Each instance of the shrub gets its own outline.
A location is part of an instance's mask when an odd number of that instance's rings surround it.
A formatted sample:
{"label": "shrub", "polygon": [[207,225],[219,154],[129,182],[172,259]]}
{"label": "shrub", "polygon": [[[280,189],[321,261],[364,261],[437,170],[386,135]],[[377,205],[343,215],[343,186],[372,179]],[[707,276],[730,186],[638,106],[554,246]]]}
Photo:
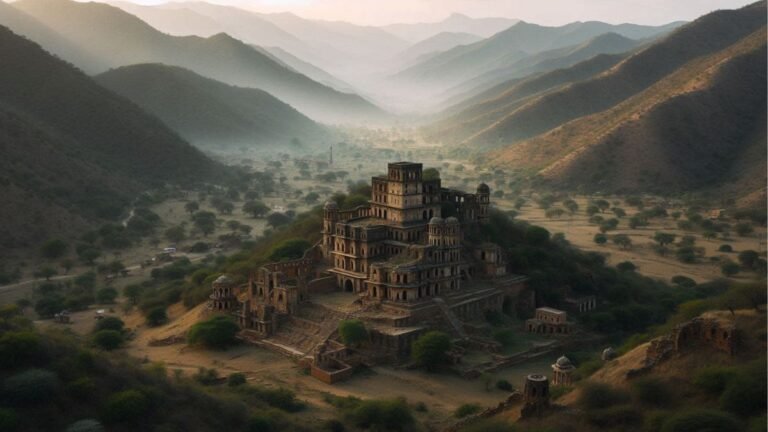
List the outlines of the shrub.
{"label": "shrub", "polygon": [[110,351],[118,348],[122,345],[123,341],[122,333],[118,331],[112,330],[100,330],[94,334],[93,339],[94,344],[103,350]]}
{"label": "shrub", "polygon": [[733,247],[729,244],[722,244],[718,249],[718,251],[726,253],[729,253],[733,252]]}
{"label": "shrub", "polygon": [[350,419],[359,427],[367,429],[395,431],[404,431],[411,427],[415,422],[412,414],[407,404],[404,399],[388,399],[386,400],[369,400],[360,402],[358,406],[349,414]]}
{"label": "shrub", "polygon": [[596,244],[602,245],[606,243],[607,243],[608,239],[607,235],[603,233],[599,233],[595,235],[593,239]]}
{"label": "shrub", "polygon": [[579,402],[585,409],[598,409],[607,408],[617,404],[621,404],[629,400],[629,395],[622,391],[614,388],[609,385],[600,383],[589,383],[583,387]]}
{"label": "shrub", "polygon": [[227,382],[228,386],[233,387],[234,387],[246,384],[247,380],[245,374],[241,373],[233,373],[228,376]]}
{"label": "shrub", "polygon": [[721,265],[721,271],[724,276],[729,276],[727,277],[733,276],[739,273],[740,269],[739,265],[732,261],[728,260]]}
{"label": "shrub", "polygon": [[546,244],[549,240],[550,235],[549,231],[541,227],[535,226],[531,226],[526,230],[524,238],[526,243],[533,246],[542,246]]}
{"label": "shrub", "polygon": [[192,377],[194,380],[203,385],[213,385],[219,383],[219,375],[217,370],[212,368],[208,369],[201,367]]}
{"label": "shrub", "polygon": [[694,385],[708,393],[715,396],[719,396],[723,392],[730,381],[736,377],[737,373],[735,369],[730,367],[716,366],[711,366],[702,369],[696,372],[693,379]]}
{"label": "shrub", "polygon": [[146,396],[141,392],[137,390],[127,390],[111,395],[107,400],[102,414],[103,420],[107,423],[135,423],[140,421],[148,412],[150,408],[150,403]]}
{"label": "shrub", "polygon": [[738,376],[730,381],[727,385],[719,400],[721,409],[743,416],[751,416],[765,410],[766,404],[766,384],[765,377],[755,377],[744,374]]}
{"label": "shrub", "polygon": [[718,411],[708,410],[693,410],[677,414],[665,421],[660,432],[699,432],[703,431],[712,432],[731,432],[741,430],[741,426],[737,419],[726,413]]}
{"label": "shrub", "polygon": [[29,369],[6,379],[3,388],[6,398],[11,402],[18,404],[31,404],[45,402],[54,398],[58,391],[60,384],[58,377],[54,372],[42,369]]}
{"label": "shrub", "polygon": [[504,379],[501,379],[496,382],[496,388],[503,391],[507,391],[510,392],[514,390],[512,384],[508,381]]}
{"label": "shrub", "polygon": [[673,389],[665,382],[657,378],[649,377],[641,378],[635,381],[632,386],[632,392],[635,398],[640,402],[649,405],[661,407],[671,406],[674,401]]}
{"label": "shrub", "polygon": [[237,343],[236,335],[239,331],[239,327],[231,318],[224,316],[217,316],[207,320],[194,324],[189,331],[188,338],[190,344],[199,344],[207,348],[214,349],[224,349]]}
{"label": "shrub", "polygon": [[413,342],[412,349],[412,358],[417,364],[424,367],[428,370],[435,370],[449,362],[447,353],[451,348],[451,341],[447,334],[437,331],[430,331],[423,335]]}
{"label": "shrub", "polygon": [[41,344],[40,337],[35,333],[31,331],[20,331],[18,332],[8,332],[0,336],[0,366],[9,369],[37,363],[44,355]]}
{"label": "shrub", "polygon": [[587,420],[592,424],[601,427],[626,427],[643,423],[643,415],[636,407],[629,405],[620,405],[607,408],[592,410],[587,413]]}
{"label": "shrub", "polygon": [[153,327],[159,326],[167,321],[167,317],[166,308],[163,306],[158,306],[149,310],[146,316],[147,323]]}
{"label": "shrub", "polygon": [[616,266],[619,271],[624,272],[633,272],[638,268],[635,264],[630,261],[623,261]]}
{"label": "shrub", "polygon": [[117,317],[109,316],[97,321],[95,328],[96,331],[107,330],[122,331],[124,327],[124,322]]}
{"label": "shrub", "polygon": [[691,288],[696,287],[697,283],[691,278],[685,276],[679,275],[672,277],[671,282],[681,287]]}
{"label": "shrub", "polygon": [[96,293],[96,300],[101,304],[110,304],[114,303],[119,293],[114,288],[108,287],[99,289]]}
{"label": "shrub", "polygon": [[465,403],[457,408],[454,412],[454,417],[458,418],[462,418],[477,413],[482,409],[479,405],[471,403]]}
{"label": "shrub", "polygon": [[368,333],[362,321],[355,319],[350,320],[342,320],[338,326],[339,335],[343,343],[350,346],[359,346],[360,344],[368,339]]}

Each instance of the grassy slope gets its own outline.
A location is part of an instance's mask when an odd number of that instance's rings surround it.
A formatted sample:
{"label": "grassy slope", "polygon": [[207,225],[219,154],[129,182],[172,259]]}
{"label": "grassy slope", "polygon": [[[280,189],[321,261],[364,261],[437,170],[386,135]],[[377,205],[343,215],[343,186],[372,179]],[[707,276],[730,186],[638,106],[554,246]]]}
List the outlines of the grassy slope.
{"label": "grassy slope", "polygon": [[97,82],[131,100],[147,111],[157,116],[191,142],[207,144],[231,145],[235,144],[288,145],[292,138],[298,138],[305,142],[322,138],[327,133],[323,128],[291,107],[261,90],[235,87],[203,77],[183,68],[154,64],[125,66],[96,76]]}

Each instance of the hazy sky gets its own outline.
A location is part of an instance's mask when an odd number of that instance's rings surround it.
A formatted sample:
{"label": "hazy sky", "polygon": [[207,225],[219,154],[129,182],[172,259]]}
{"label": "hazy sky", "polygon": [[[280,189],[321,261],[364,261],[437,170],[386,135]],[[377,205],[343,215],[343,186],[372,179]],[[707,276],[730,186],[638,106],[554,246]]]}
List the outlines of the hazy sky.
{"label": "hazy sky", "polygon": [[[613,23],[628,22],[644,24],[659,24],[679,20],[691,20],[712,10],[736,8],[751,3],[755,0],[213,0],[212,3],[228,4],[263,12],[292,12],[303,17],[346,21],[362,24],[379,25],[397,22],[420,22],[439,21],[451,13],[458,12],[474,17],[499,16],[522,19],[531,22],[550,25],[559,24],[580,20],[599,20]],[[163,3],[167,0],[129,0],[136,3],[147,4]]]}

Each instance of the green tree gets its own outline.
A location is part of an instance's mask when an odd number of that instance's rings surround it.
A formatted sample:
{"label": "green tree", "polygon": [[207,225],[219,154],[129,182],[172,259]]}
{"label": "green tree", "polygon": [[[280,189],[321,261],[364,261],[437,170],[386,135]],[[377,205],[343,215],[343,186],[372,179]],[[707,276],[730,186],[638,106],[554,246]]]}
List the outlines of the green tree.
{"label": "green tree", "polygon": [[412,345],[412,359],[419,365],[431,371],[435,371],[449,362],[448,352],[452,346],[451,341],[448,335],[439,331],[430,331],[419,337]]}
{"label": "green tree", "polygon": [[123,341],[123,337],[121,332],[113,330],[99,330],[94,334],[93,339],[94,344],[98,347],[102,349],[107,351],[111,351],[118,348],[122,345]]}
{"label": "green tree", "polygon": [[239,327],[231,318],[223,316],[217,316],[210,319],[194,324],[189,331],[188,338],[189,343],[194,345],[198,344],[211,349],[224,349],[237,343],[236,335],[239,331]]}
{"label": "green tree", "polygon": [[267,218],[267,224],[272,227],[277,228],[288,224],[292,221],[291,217],[283,213],[275,212],[270,214]]}
{"label": "green tree", "polygon": [[751,223],[740,223],[736,225],[735,230],[738,235],[744,237],[748,236],[754,232],[754,229]]}
{"label": "green tree", "polygon": [[746,250],[738,253],[738,259],[742,266],[746,269],[752,270],[756,268],[757,262],[759,259],[759,255],[756,251],[752,250]]}
{"label": "green tree", "polygon": [[110,304],[114,303],[118,295],[118,291],[111,287],[105,287],[100,289],[96,293],[96,300],[101,304]]}
{"label": "green tree", "polygon": [[250,214],[253,218],[258,218],[262,217],[268,213],[270,209],[268,206],[261,201],[253,200],[254,201],[249,201],[243,204],[243,212]]}
{"label": "green tree", "polygon": [[211,234],[215,229],[215,224],[216,218],[215,214],[210,212],[205,211],[201,211],[193,214],[193,222],[196,228],[202,232],[204,236]]}
{"label": "green tree", "polygon": [[182,225],[177,225],[167,229],[164,234],[166,238],[170,241],[174,243],[178,243],[182,241],[186,238],[186,234],[185,229]]}
{"label": "green tree", "polygon": [[54,267],[50,266],[44,266],[39,268],[35,273],[34,271],[34,276],[40,278],[45,278],[45,280],[50,280],[51,277],[56,275],[59,273],[58,272]]}
{"label": "green tree", "polygon": [[593,204],[593,205],[597,206],[600,212],[603,213],[610,208],[610,204],[607,200],[601,199],[600,200],[596,200]]}
{"label": "green tree", "polygon": [[155,307],[148,311],[146,318],[148,324],[153,327],[159,326],[167,321],[167,315],[166,308],[162,306],[157,306],[159,307]]}
{"label": "green tree", "polygon": [[310,192],[304,196],[304,201],[308,204],[312,204],[316,203],[319,199],[320,197],[318,193],[314,192]]}
{"label": "green tree", "polygon": [[105,422],[112,424],[117,423],[136,423],[142,420],[151,408],[151,404],[147,397],[140,391],[131,389],[116,393],[112,395],[107,399],[102,416]]}
{"label": "green tree", "polygon": [[568,210],[570,214],[572,214],[576,213],[579,207],[578,203],[574,200],[573,199],[569,199],[563,202],[563,206]]}
{"label": "green tree", "polygon": [[184,207],[187,212],[191,215],[198,211],[200,207],[198,202],[196,201],[191,201],[186,203]]}
{"label": "green tree", "polygon": [[41,254],[44,258],[53,260],[61,257],[65,254],[69,247],[69,245],[64,241],[60,239],[52,239],[45,242],[41,247]]}
{"label": "green tree", "polygon": [[302,258],[303,254],[312,246],[309,242],[303,239],[289,239],[277,244],[272,250],[269,256],[270,261],[279,261]]}
{"label": "green tree", "polygon": [[144,290],[143,286],[139,284],[133,284],[126,286],[123,290],[123,295],[134,305],[138,304],[139,297],[140,297]]}
{"label": "green tree", "polygon": [[608,237],[603,233],[599,233],[595,235],[593,239],[596,244],[602,245],[606,243],[607,243]]}
{"label": "green tree", "polygon": [[111,330],[121,332],[124,328],[124,323],[119,317],[109,316],[97,321],[95,327],[95,331],[106,330]]}
{"label": "green tree", "polygon": [[740,270],[739,265],[729,259],[721,264],[721,271],[724,276],[731,277],[737,274]]}
{"label": "green tree", "polygon": [[661,246],[666,246],[675,242],[676,236],[675,234],[660,232],[656,232],[654,236],[654,240]]}
{"label": "green tree", "polygon": [[619,218],[622,218],[626,216],[626,211],[623,209],[618,207],[614,207],[612,210],[615,216]]}
{"label": "green tree", "polygon": [[356,347],[368,339],[368,333],[362,321],[355,319],[350,320],[342,320],[339,324],[338,328],[339,334],[343,343],[350,346]]}
{"label": "green tree", "polygon": [[703,431],[712,432],[729,432],[742,430],[741,424],[732,416],[726,413],[716,410],[696,409],[695,410],[678,412],[662,424],[661,432],[699,432]]}
{"label": "green tree", "polygon": [[623,249],[628,249],[632,246],[632,242],[630,237],[628,235],[624,234],[616,234],[618,235],[614,235],[612,239],[613,243],[619,246]]}

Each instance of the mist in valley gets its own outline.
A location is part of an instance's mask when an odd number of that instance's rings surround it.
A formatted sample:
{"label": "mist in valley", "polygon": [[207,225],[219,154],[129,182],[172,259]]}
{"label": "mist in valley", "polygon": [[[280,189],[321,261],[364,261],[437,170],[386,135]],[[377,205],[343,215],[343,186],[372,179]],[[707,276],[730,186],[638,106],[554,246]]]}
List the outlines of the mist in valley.
{"label": "mist in valley", "polygon": [[766,1],[737,0],[619,2],[423,0],[193,1],[157,2],[130,1],[0,0],[0,279],[0,430],[391,431],[765,431],[766,195]]}

